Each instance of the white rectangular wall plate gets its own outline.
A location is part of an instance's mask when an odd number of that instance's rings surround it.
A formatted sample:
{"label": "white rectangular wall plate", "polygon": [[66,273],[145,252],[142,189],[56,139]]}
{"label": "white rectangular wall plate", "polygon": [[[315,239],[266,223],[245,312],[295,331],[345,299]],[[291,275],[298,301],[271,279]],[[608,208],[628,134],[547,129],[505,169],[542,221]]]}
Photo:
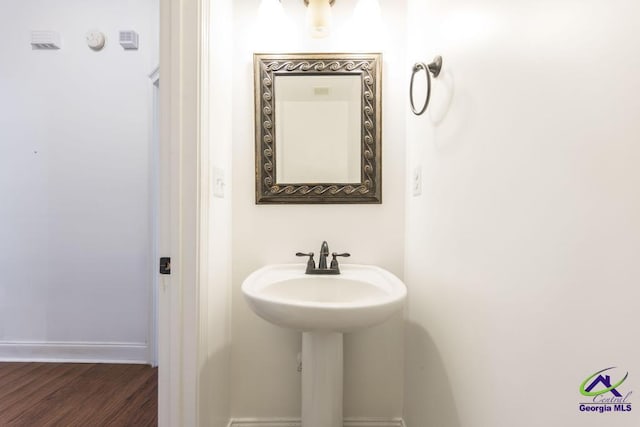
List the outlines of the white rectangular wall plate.
{"label": "white rectangular wall plate", "polygon": [[215,167],[214,166],[212,173],[212,178],[213,196],[219,198],[225,198],[225,189],[226,185],[225,178],[225,170]]}
{"label": "white rectangular wall plate", "polygon": [[126,50],[134,50],[138,49],[138,43],[139,39],[138,37],[138,33],[134,31],[129,30],[127,31],[119,31],[119,42],[122,47]]}
{"label": "white rectangular wall plate", "polygon": [[33,49],[43,50],[46,49],[61,49],[61,38],[59,33],[54,31],[31,31],[31,41],[30,43]]}
{"label": "white rectangular wall plate", "polygon": [[422,171],[421,166],[416,166],[413,170],[411,183],[412,189],[412,195],[415,196],[419,196],[422,192]]}

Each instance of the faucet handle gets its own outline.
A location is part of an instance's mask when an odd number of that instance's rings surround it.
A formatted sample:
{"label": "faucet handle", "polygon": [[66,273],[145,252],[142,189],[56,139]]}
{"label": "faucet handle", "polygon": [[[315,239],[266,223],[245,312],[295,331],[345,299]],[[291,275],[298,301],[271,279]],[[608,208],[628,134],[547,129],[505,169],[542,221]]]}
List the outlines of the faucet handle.
{"label": "faucet handle", "polygon": [[349,257],[352,255],[349,253],[343,253],[339,254],[333,251],[332,256],[335,260],[336,257]]}
{"label": "faucet handle", "polygon": [[335,269],[338,270],[339,268],[337,257],[349,257],[351,256],[350,253],[343,253],[339,254],[335,252],[333,252],[332,255],[332,260],[330,266],[331,269]]}
{"label": "faucet handle", "polygon": [[297,251],[296,256],[300,257],[305,256],[313,258],[314,254],[313,252],[307,253],[298,252]]}
{"label": "faucet handle", "polygon": [[307,271],[306,269],[307,275],[311,270],[315,269],[314,253],[313,252],[307,253],[297,252],[295,256],[302,257],[304,256],[309,257],[307,264]]}

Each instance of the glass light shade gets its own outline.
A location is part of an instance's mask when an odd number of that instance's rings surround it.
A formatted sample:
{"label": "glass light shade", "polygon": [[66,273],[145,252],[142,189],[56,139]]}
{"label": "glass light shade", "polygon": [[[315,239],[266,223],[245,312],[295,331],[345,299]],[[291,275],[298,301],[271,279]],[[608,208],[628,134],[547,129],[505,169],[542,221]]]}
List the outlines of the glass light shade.
{"label": "glass light shade", "polygon": [[309,0],[307,8],[307,25],[312,37],[316,38],[320,38],[328,36],[330,32],[331,22],[331,6],[329,0]]}

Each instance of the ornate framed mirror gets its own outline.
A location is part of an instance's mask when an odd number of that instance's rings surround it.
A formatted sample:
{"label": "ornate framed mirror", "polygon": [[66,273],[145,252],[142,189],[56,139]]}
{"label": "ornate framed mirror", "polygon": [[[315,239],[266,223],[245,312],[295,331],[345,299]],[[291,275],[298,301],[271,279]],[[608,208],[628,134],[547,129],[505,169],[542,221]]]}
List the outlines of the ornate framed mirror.
{"label": "ornate framed mirror", "polygon": [[254,54],[256,145],[256,203],[381,203],[381,54]]}

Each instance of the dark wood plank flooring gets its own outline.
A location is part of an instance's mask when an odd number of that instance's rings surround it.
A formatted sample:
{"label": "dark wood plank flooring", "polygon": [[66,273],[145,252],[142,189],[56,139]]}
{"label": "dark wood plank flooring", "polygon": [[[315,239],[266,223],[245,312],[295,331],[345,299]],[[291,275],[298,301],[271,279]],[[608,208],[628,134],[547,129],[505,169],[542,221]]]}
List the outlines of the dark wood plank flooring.
{"label": "dark wood plank flooring", "polygon": [[15,426],[34,427],[57,426],[71,427],[80,426],[120,426],[143,427],[157,425],[157,369],[144,365],[98,364],[20,363],[0,363],[0,426]]}

